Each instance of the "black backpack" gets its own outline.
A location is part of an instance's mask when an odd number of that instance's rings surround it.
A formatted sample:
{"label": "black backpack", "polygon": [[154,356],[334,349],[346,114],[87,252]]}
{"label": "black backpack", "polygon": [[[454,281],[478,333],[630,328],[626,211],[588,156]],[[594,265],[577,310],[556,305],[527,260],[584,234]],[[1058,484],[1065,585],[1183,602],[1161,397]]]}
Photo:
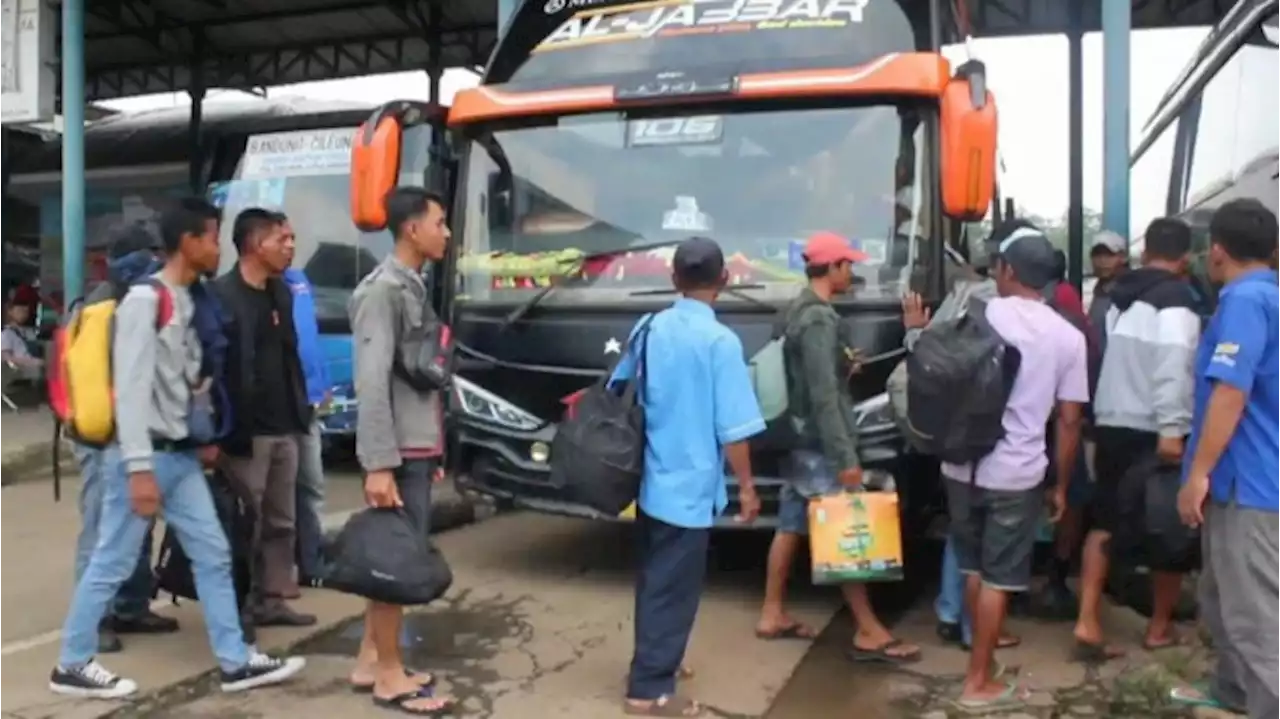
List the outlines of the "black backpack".
{"label": "black backpack", "polygon": [[[560,424],[552,443],[550,463],[550,479],[552,486],[563,489],[568,500],[589,507],[607,515],[616,516],[636,501],[639,495],[646,442],[644,406],[645,363],[649,327],[653,314],[642,321],[633,338],[614,364],[601,380],[585,390],[573,407],[573,414]],[[635,373],[630,380],[611,387],[609,381],[618,363],[638,347],[639,353],[635,360]]]}
{"label": "black backpack", "polygon": [[1021,354],[994,330],[985,317],[985,303],[973,299],[965,313],[956,319],[934,324],[921,334],[907,360],[907,418],[912,435],[923,451],[949,463],[963,464],[975,462],[989,454],[1004,435],[1003,416],[1020,364]]}
{"label": "black backpack", "polygon": [[[242,621],[246,619],[245,609],[252,589],[255,563],[253,547],[256,521],[251,508],[232,488],[227,478],[216,472],[208,476],[208,484],[218,518],[229,544],[232,558],[232,575],[238,607],[241,611]],[[180,599],[198,600],[191,563],[171,525],[166,525],[154,571],[156,580],[153,595],[168,594],[176,601]],[[252,641],[253,627],[245,625],[246,641]]]}

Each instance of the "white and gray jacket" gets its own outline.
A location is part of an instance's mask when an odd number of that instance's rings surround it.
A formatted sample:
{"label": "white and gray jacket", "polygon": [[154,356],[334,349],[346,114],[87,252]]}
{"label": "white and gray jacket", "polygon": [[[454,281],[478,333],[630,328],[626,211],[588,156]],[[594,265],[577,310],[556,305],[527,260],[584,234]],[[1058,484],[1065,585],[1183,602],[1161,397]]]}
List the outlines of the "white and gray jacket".
{"label": "white and gray jacket", "polygon": [[1128,272],[1117,279],[1110,293],[1111,305],[1106,314],[1106,344],[1094,404],[1095,424],[1100,427],[1118,427],[1151,432],[1170,437],[1183,437],[1189,433],[1193,409],[1195,352],[1200,337],[1201,321],[1196,311],[1194,294],[1183,280],[1167,270],[1147,267]]}

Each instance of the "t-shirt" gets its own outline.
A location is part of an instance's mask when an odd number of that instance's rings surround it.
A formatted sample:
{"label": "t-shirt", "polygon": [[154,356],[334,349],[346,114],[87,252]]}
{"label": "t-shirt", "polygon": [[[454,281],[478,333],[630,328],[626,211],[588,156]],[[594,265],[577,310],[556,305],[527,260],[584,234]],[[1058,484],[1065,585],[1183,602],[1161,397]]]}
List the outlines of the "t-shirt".
{"label": "t-shirt", "polygon": [[[1000,297],[987,302],[986,316],[993,329],[1021,352],[1021,362],[1003,418],[1004,436],[989,455],[978,463],[976,482],[981,487],[1000,490],[1027,490],[1042,484],[1048,465],[1046,427],[1050,416],[1058,401],[1086,403],[1089,399],[1086,344],[1084,335],[1044,301],[1017,297]],[[971,477],[969,465],[942,464],[942,473],[949,478],[967,482]]]}
{"label": "t-shirt", "polygon": [[296,416],[297,399],[293,396],[294,384],[290,381],[285,359],[287,350],[286,337],[292,318],[282,316],[267,291],[252,290],[253,315],[255,344],[253,361],[254,379],[254,399],[251,414],[252,432],[253,436],[266,436],[304,433],[305,429]]}
{"label": "t-shirt", "polygon": [[13,326],[6,326],[0,334],[0,349],[6,354],[11,355],[16,359],[24,359],[32,357],[27,341],[21,330]]}

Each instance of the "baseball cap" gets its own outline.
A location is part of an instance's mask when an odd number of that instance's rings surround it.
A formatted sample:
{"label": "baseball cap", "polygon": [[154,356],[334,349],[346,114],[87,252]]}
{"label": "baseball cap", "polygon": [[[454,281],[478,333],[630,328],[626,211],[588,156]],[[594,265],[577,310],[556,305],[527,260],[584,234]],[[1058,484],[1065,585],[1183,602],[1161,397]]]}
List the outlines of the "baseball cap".
{"label": "baseball cap", "polygon": [[720,278],[725,270],[725,259],[722,249],[714,240],[703,237],[692,237],[678,244],[673,257],[672,265],[675,275],[683,280],[699,284],[711,283]]}
{"label": "baseball cap", "polygon": [[1037,290],[1042,289],[1058,278],[1058,263],[1055,248],[1039,230],[1033,227],[1019,227],[999,243],[996,253],[998,258],[1011,267],[1018,281],[1026,286]]}
{"label": "baseball cap", "polygon": [[1113,254],[1124,254],[1126,251],[1126,244],[1125,239],[1113,231],[1107,230],[1103,230],[1094,236],[1091,246],[1091,254],[1103,251]]}
{"label": "baseball cap", "polygon": [[868,258],[867,254],[852,247],[847,239],[833,232],[822,231],[811,235],[807,240],[803,252],[803,256],[807,265],[814,266],[828,265],[843,262],[861,262]]}
{"label": "baseball cap", "polygon": [[162,248],[159,238],[152,225],[142,221],[136,221],[118,225],[110,230],[107,242],[109,259],[118,259],[139,251],[145,251],[151,253],[159,252]]}

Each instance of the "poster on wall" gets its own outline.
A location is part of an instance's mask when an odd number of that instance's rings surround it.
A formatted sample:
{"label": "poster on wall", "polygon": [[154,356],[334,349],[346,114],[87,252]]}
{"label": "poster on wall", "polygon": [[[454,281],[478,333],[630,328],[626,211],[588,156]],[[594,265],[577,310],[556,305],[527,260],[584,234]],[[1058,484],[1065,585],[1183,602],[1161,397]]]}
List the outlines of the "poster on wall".
{"label": "poster on wall", "polygon": [[54,94],[58,79],[56,73],[58,59],[55,49],[55,31],[59,16],[52,3],[41,0],[3,0],[0,26],[2,59],[2,97],[0,101],[0,119],[4,124],[41,122],[54,117]]}

